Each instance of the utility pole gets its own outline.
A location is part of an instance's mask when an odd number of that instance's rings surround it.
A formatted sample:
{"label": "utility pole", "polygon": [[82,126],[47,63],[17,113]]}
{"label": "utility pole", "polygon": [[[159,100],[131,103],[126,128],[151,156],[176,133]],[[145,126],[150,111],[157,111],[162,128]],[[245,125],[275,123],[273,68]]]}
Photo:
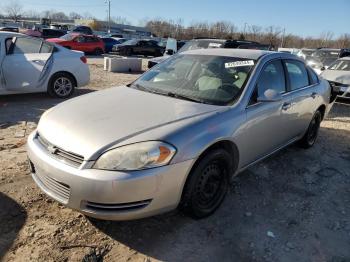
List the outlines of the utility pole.
{"label": "utility pole", "polygon": [[246,21],[244,24],[244,30],[243,35],[246,36],[246,28],[248,24],[247,23]]}
{"label": "utility pole", "polygon": [[282,40],[281,41],[281,46],[279,47],[283,48],[284,44],[284,39],[285,41],[284,37],[285,39],[285,27],[283,30]]}
{"label": "utility pole", "polygon": [[111,9],[111,0],[105,0],[105,3],[109,2],[108,3],[108,33],[110,33],[111,27],[110,11]]}

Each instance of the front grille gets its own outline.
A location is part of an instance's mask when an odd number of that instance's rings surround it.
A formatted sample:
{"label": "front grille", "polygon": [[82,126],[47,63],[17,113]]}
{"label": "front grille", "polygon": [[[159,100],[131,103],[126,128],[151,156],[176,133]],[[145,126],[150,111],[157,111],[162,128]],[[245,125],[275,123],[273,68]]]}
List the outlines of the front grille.
{"label": "front grille", "polygon": [[32,176],[34,176],[35,180],[38,181],[45,192],[52,197],[57,199],[65,204],[67,204],[70,196],[70,187],[67,185],[54,179],[47,175],[40,172],[35,172],[37,173],[32,173]]}
{"label": "front grille", "polygon": [[55,158],[68,164],[75,167],[79,167],[83,162],[84,161],[84,157],[80,155],[70,152],[64,150],[54,145],[49,142],[44,138],[38,134],[37,137],[38,142],[44,147],[47,152]]}
{"label": "front grille", "polygon": [[95,211],[114,212],[129,211],[133,211],[135,210],[144,208],[149,205],[152,200],[150,199],[146,200],[134,202],[125,203],[117,204],[113,204],[99,203],[91,202],[87,201],[85,204],[85,207],[90,210]]}

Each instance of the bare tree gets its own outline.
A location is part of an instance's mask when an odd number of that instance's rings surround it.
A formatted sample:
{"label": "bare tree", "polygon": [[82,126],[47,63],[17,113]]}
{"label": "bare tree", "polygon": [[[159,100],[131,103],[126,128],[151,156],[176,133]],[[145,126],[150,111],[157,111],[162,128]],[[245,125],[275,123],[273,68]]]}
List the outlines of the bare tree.
{"label": "bare tree", "polygon": [[68,17],[64,12],[60,12],[52,11],[50,15],[51,20],[52,19],[61,20],[67,20],[68,18]]}
{"label": "bare tree", "polygon": [[5,6],[4,10],[6,15],[10,18],[17,22],[17,20],[21,17],[23,12],[22,11],[22,5],[16,0],[14,0],[9,3],[9,4]]}
{"label": "bare tree", "polygon": [[74,20],[75,19],[81,19],[82,17],[83,16],[78,13],[74,12],[70,12],[69,14],[69,18]]}
{"label": "bare tree", "polygon": [[111,19],[111,21],[117,24],[122,24],[129,25],[131,24],[125,17],[117,16],[118,17],[112,16]]}
{"label": "bare tree", "polygon": [[23,15],[24,17],[31,18],[39,18],[41,17],[40,13],[34,10],[28,10],[24,12]]}

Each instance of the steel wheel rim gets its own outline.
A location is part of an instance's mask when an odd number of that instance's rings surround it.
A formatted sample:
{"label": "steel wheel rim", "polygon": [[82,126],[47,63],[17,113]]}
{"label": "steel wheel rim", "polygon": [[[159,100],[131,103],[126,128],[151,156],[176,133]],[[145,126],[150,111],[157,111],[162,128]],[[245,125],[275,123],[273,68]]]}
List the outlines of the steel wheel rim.
{"label": "steel wheel rim", "polygon": [[200,177],[194,193],[195,198],[194,199],[195,205],[202,209],[214,209],[221,200],[225,193],[224,189],[225,185],[225,172],[224,168],[220,167],[220,162],[213,162],[206,166],[202,173]]}
{"label": "steel wheel rim", "polygon": [[65,77],[59,77],[59,78],[55,80],[53,88],[54,88],[55,93],[59,96],[65,96],[69,94],[72,90],[73,86],[71,80]]}

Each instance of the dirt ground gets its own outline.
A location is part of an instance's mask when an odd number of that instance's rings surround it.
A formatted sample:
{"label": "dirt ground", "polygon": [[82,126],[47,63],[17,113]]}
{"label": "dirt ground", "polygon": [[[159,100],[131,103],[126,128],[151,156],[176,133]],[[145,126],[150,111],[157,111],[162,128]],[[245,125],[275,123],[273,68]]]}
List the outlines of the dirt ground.
{"label": "dirt ground", "polygon": [[[42,113],[47,109],[63,101],[50,98],[44,94],[0,97],[0,261],[80,261],[87,258],[97,262],[100,256],[106,261],[289,261],[318,261],[341,262],[350,261],[350,103],[336,103],[328,118],[323,122],[318,141],[312,149],[305,150],[292,146],[280,152],[236,177],[222,206],[214,215],[206,219],[196,221],[186,217],[176,211],[155,217],[135,221],[121,222],[99,221],[90,219],[61,205],[45,196],[34,183],[27,167],[25,146],[26,138],[35,127]],[[138,74],[105,73],[100,59],[90,59],[91,82],[88,86],[77,91],[76,95],[131,82]]]}

